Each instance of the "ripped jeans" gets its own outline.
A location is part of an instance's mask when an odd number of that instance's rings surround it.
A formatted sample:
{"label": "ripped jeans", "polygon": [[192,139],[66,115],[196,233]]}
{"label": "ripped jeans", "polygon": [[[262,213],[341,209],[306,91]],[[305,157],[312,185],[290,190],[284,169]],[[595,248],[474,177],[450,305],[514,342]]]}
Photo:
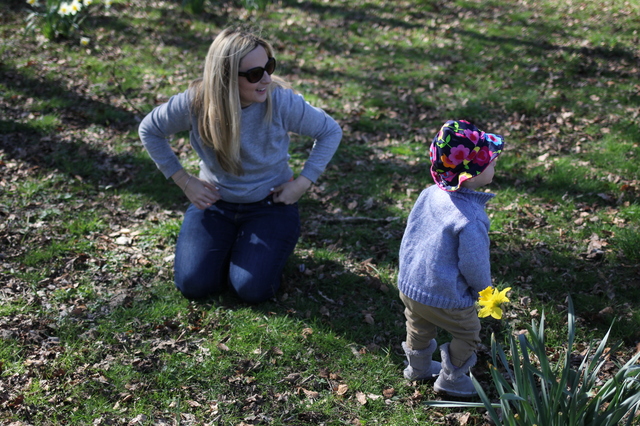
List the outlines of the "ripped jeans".
{"label": "ripped jeans", "polygon": [[184,296],[190,299],[204,298],[221,292],[229,285],[243,301],[250,303],[258,303],[273,297],[280,286],[282,272],[289,256],[292,254],[300,234],[300,218],[297,204],[289,205],[274,203],[271,196],[254,203],[231,203],[220,200],[207,209],[199,210],[192,203],[187,209],[178,238],[175,257],[175,284]]}

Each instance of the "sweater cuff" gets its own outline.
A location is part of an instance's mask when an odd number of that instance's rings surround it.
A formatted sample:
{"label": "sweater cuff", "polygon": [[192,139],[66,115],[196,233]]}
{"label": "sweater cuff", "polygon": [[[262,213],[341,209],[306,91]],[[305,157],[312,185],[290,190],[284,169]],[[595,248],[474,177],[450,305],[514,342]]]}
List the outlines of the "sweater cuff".
{"label": "sweater cuff", "polygon": [[314,184],[315,184],[317,180],[322,173],[324,171],[313,170],[312,168],[304,167],[300,174],[308,179]]}

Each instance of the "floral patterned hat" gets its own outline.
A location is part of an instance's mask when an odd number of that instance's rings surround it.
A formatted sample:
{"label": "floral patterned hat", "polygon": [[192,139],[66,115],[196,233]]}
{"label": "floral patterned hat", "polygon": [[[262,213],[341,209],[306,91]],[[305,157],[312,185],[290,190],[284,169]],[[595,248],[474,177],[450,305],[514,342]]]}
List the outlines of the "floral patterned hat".
{"label": "floral patterned hat", "polygon": [[432,142],[430,150],[431,174],[437,186],[446,191],[457,191],[461,183],[482,173],[491,162],[501,154],[504,146],[504,140],[501,136],[481,131],[468,121],[462,120],[449,120],[442,127]]}

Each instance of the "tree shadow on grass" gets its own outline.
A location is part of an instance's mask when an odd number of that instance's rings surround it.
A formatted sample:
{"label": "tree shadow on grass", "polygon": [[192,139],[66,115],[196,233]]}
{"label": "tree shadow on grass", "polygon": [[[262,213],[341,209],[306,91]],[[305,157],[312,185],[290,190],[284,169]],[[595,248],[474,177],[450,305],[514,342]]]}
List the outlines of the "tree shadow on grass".
{"label": "tree shadow on grass", "polygon": [[[398,5],[393,3],[373,4],[361,5],[357,4],[349,5],[353,7],[341,6],[329,3],[323,3],[304,1],[291,1],[289,0],[285,2],[288,6],[298,8],[304,11],[313,11],[320,15],[335,15],[339,16],[343,19],[345,24],[374,25],[381,27],[389,26],[399,28],[407,29],[422,28],[422,24],[414,22],[410,20],[404,20],[394,17],[394,13]],[[421,16],[426,11],[437,13],[442,10],[439,6],[438,1],[433,2],[424,3],[418,7],[412,6],[411,8],[417,16]]]}
{"label": "tree shadow on grass", "polygon": [[[545,39],[552,31],[540,35],[540,38],[488,36],[479,32],[460,29],[455,29],[456,33],[476,42],[480,41],[487,46],[501,46],[502,57],[506,58],[513,54],[511,46],[523,46],[528,50],[524,53],[518,53],[519,60],[511,60],[512,64],[516,63],[525,68],[536,68],[539,63],[534,61],[538,59],[548,63],[547,54],[554,52],[561,52],[569,55],[570,59],[558,59],[548,67],[544,67],[544,72],[540,72],[531,76],[532,80],[544,81],[549,78],[549,72],[560,73],[558,83],[576,84],[576,80],[588,80],[595,77],[613,79],[630,78],[634,77],[629,68],[629,64],[640,63],[640,57],[633,51],[621,46],[605,47],[600,46],[590,47],[580,47],[573,45],[559,45]],[[598,60],[606,63],[606,67],[599,65]],[[533,62],[528,62],[523,59],[534,59]]]}
{"label": "tree shadow on grass", "polygon": [[[54,170],[91,185],[96,191],[113,190],[144,195],[164,209],[179,209],[184,202],[184,194],[174,185],[170,185],[157,169],[155,165],[150,159],[144,158],[145,153],[141,152],[137,155],[126,153],[111,154],[79,141],[58,140],[55,136],[43,135],[29,127],[20,125],[13,127],[18,131],[0,135],[0,148],[8,159],[20,160],[28,163],[34,172],[39,171],[43,173],[49,170]],[[0,122],[0,126],[7,123]]]}
{"label": "tree shadow on grass", "polygon": [[[52,113],[60,122],[42,126],[37,119],[24,120],[24,112],[20,106],[7,105],[5,109],[6,119],[0,120],[0,147],[7,157],[19,159],[43,170],[57,170],[70,176],[76,176],[98,189],[112,188],[145,195],[165,208],[173,208],[184,199],[181,191],[166,181],[140,144],[128,144],[121,153],[112,148],[123,135],[137,126],[137,116],[125,108],[87,98],[65,88],[62,82],[53,79],[41,80],[29,77],[4,64],[0,71],[0,78],[10,82],[15,90],[20,91],[24,97],[37,97],[61,105]],[[94,125],[99,126],[94,134],[87,138],[85,130]]]}
{"label": "tree shadow on grass", "polygon": [[[228,290],[210,299],[190,302],[202,312],[209,312],[219,307],[232,310],[248,308],[266,317],[277,315],[294,319],[300,323],[300,334],[307,328],[309,333],[323,334],[333,333],[349,346],[341,349],[356,354],[385,354],[387,350],[391,351],[392,358],[400,367],[402,357],[398,356],[402,351],[400,343],[404,338],[404,308],[399,298],[396,286],[392,283],[386,282],[377,275],[374,264],[367,262],[348,268],[336,261],[309,256],[305,258],[295,253],[289,260],[283,276],[282,286],[274,298],[259,304],[246,304]],[[175,298],[183,298],[176,289]]]}

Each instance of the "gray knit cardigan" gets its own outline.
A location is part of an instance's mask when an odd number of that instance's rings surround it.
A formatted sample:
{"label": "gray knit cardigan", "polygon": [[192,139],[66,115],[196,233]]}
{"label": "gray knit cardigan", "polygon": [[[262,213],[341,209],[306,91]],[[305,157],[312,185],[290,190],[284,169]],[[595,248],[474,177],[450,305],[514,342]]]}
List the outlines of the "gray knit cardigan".
{"label": "gray knit cardigan", "polygon": [[422,191],[409,216],[407,226],[402,240],[399,257],[399,275],[398,282],[399,290],[409,298],[425,305],[447,309],[462,309],[473,305],[478,297],[478,292],[491,285],[489,238],[488,234],[490,222],[485,210],[485,204],[496,195],[462,188],[454,192],[443,191],[434,185]]}

